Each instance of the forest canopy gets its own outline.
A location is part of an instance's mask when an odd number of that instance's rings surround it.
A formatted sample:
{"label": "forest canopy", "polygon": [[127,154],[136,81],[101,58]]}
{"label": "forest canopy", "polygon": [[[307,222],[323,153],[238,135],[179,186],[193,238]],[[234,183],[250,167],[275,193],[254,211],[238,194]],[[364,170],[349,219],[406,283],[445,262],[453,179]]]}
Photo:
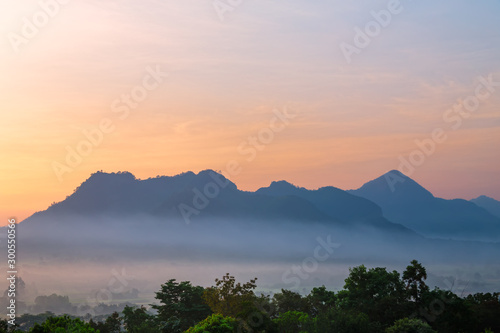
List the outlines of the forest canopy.
{"label": "forest canopy", "polygon": [[437,288],[431,289],[425,283],[427,276],[426,269],[414,259],[402,274],[380,267],[368,268],[363,265],[351,268],[343,289],[337,292],[327,290],[325,286],[314,287],[307,296],[285,289],[272,295],[256,294],[257,278],[241,283],[228,273],[216,280],[214,285],[207,288],[192,285],[189,281],[178,282],[172,278],[162,285],[156,295],[157,302],[149,308],[126,305],[121,313],[115,312],[101,321],[69,316],[55,316],[48,313],[37,315],[25,314],[17,319],[16,326],[10,326],[6,320],[0,321],[0,332],[98,332],[103,333],[126,332],[146,333],[150,332],[189,333],[275,332],[298,333],[329,332],[349,333],[353,332],[396,333],[401,332],[438,333],[465,333],[500,332],[500,293],[478,293],[460,297],[450,291]]}

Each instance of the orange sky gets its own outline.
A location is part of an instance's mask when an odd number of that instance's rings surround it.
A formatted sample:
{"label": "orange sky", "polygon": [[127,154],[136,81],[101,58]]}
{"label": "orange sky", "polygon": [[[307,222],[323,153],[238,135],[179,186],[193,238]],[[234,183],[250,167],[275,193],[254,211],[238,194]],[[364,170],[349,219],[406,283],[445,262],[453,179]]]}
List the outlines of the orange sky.
{"label": "orange sky", "polygon": [[[300,1],[278,2],[245,2],[219,17],[211,2],[182,1],[103,1],[90,0],[52,7],[51,17],[20,44],[12,44],[13,35],[24,37],[26,21],[31,22],[44,10],[37,1],[23,1],[0,5],[0,79],[0,181],[1,223],[13,215],[20,220],[64,198],[95,171],[129,171],[142,178],[208,169],[225,170],[228,161],[236,160],[243,169],[233,180],[241,189],[254,190],[280,178],[308,188],[332,185],[348,190],[400,166],[399,156],[409,157],[418,147],[414,140],[430,140],[433,130],[441,128],[447,135],[410,176],[439,197],[469,199],[484,194],[500,200],[500,86],[481,86],[480,75],[500,83],[500,29],[496,14],[500,5],[490,0],[481,7],[468,2],[418,3],[402,2],[402,11],[347,63],[340,45],[344,43],[354,44],[355,28],[374,20],[370,13],[388,8],[385,1],[354,5],[335,0],[326,4],[306,4]],[[483,97],[475,110],[446,113],[453,105],[479,93]],[[66,166],[67,147],[76,150],[79,146],[87,153],[75,167]],[[281,128],[281,119],[271,126],[276,110],[296,114]],[[71,172],[54,172],[54,165],[70,167]],[[94,144],[87,146],[85,133],[94,133]],[[95,133],[100,124],[108,133]],[[126,95],[135,96],[126,106]],[[253,136],[259,148],[253,148]]]}

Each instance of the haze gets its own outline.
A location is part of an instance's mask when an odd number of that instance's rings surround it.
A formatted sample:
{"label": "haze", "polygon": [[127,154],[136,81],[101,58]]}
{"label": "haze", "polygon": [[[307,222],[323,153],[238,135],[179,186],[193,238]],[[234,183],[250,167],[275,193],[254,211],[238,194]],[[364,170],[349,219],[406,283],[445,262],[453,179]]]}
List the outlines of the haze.
{"label": "haze", "polygon": [[[0,3],[0,121],[2,128],[0,138],[1,226],[11,216],[21,220],[65,197],[92,172],[127,170],[142,178],[158,175],[174,175],[187,170],[226,170],[228,162],[237,160],[242,170],[231,178],[241,189],[252,190],[268,185],[272,180],[284,179],[309,188],[332,185],[345,189],[357,188],[364,182],[399,166],[400,155],[406,158],[418,147],[414,141],[429,139],[436,128],[443,128],[447,137],[410,175],[440,197],[470,199],[485,194],[500,201],[499,92],[494,92],[481,102],[476,111],[454,121],[444,122],[444,112],[474,93],[482,76],[499,82],[500,30],[499,1],[401,1],[398,11],[370,42],[347,60],[340,46],[344,43],[354,45],[355,29],[375,20],[370,11],[388,10],[388,1],[326,2],[283,1],[244,1],[219,17],[212,1],[72,1],[65,4],[24,43],[12,44],[12,33],[22,35],[24,23],[42,10],[36,0]],[[82,131],[93,131],[104,118],[112,119],[114,126],[80,163],[58,179],[52,163],[66,164],[67,147],[75,149],[85,137]],[[123,112],[113,112],[112,103],[142,83],[149,67],[169,74],[122,120]],[[269,125],[275,110],[285,110],[298,114],[252,158],[251,153],[241,154],[238,148]]]}

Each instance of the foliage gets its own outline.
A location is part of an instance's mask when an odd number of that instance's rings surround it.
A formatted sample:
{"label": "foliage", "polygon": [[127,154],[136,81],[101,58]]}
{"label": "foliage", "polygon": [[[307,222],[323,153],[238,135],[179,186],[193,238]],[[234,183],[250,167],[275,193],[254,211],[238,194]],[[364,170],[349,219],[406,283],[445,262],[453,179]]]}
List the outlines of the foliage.
{"label": "foliage", "polygon": [[208,288],[204,291],[203,298],[214,313],[222,314],[222,315],[236,318],[245,316],[248,312],[253,310],[253,304],[256,299],[256,297],[253,291],[256,287],[256,282],[257,278],[253,279],[248,282],[243,284],[235,282],[235,278],[228,273],[220,279],[215,279],[216,285],[213,287]]}
{"label": "foliage", "polygon": [[157,323],[156,322],[156,317],[148,313],[144,306],[137,308],[126,306],[122,313],[123,313],[123,319],[127,332],[134,333],[155,333],[159,332]]}
{"label": "foliage", "polygon": [[435,288],[435,289],[426,293],[422,297],[422,306],[419,310],[418,314],[420,318],[426,321],[431,325],[433,329],[441,333],[471,332],[473,331],[472,327],[474,323],[470,306],[461,298],[452,292]]}
{"label": "foliage", "polygon": [[279,314],[287,313],[291,311],[300,312],[304,312],[309,313],[309,307],[308,300],[298,293],[289,290],[281,289],[281,292],[273,295],[273,304],[275,308],[276,313]]}
{"label": "foliage", "polygon": [[46,321],[41,324],[36,324],[28,331],[31,333],[93,333],[98,332],[89,325],[89,324],[84,322],[80,319],[76,318],[72,318],[67,315],[56,317],[49,317]]}
{"label": "foliage", "polygon": [[277,325],[277,327],[279,332],[290,333],[310,332],[313,322],[307,313],[296,311],[289,311],[282,314],[277,318],[272,321]]}
{"label": "foliage", "polygon": [[497,293],[479,293],[472,295],[468,295],[465,300],[471,311],[474,319],[474,327],[476,331],[478,331],[484,328],[488,328],[494,332],[500,332],[500,320],[497,319],[500,317],[500,293],[496,292]]}
{"label": "foliage", "polygon": [[371,323],[367,315],[366,314],[354,311],[339,309],[329,309],[328,311],[321,313],[313,319],[313,329],[309,332],[337,332],[348,333],[369,332],[373,333],[380,332],[379,325],[378,323]]}
{"label": "foliage", "polygon": [[371,323],[367,315],[363,313],[355,312],[338,312],[335,313],[332,325],[332,331],[337,332],[351,333],[362,332],[375,332],[379,331],[378,323]]}
{"label": "foliage", "polygon": [[386,329],[386,333],[437,333],[428,324],[419,319],[414,319],[404,318],[396,321],[393,326]]}
{"label": "foliage", "polygon": [[68,296],[63,296],[55,294],[52,294],[48,296],[39,296],[35,298],[34,304],[32,311],[38,313],[44,311],[50,311],[56,313],[67,313],[74,312],[74,306],[70,302]]}
{"label": "foliage", "polygon": [[315,316],[321,313],[324,313],[331,309],[335,307],[337,299],[337,297],[333,291],[328,291],[324,285],[322,286],[313,288],[307,298],[308,305],[310,314]]}
{"label": "foliage", "polygon": [[238,332],[272,332],[273,324],[271,316],[274,311],[274,306],[270,301],[269,297],[263,296],[257,297],[254,292],[257,278],[251,280],[243,284],[235,282],[235,278],[228,273],[221,279],[215,279],[216,285],[206,289],[202,297],[210,307],[213,312],[228,317],[232,317],[238,320]]}
{"label": "foliage", "polygon": [[14,326],[9,324],[7,319],[4,319],[0,320],[0,333],[19,333],[24,331],[19,330],[17,326],[18,325]]}
{"label": "foliage", "polygon": [[202,297],[205,288],[198,286],[192,286],[191,283],[186,281],[177,283],[175,279],[171,279],[166,283],[161,285],[161,290],[156,293],[156,298],[160,301],[161,305],[152,305],[152,307],[158,311],[158,319],[161,323],[164,332],[182,332],[205,318],[212,313],[211,309],[205,302]]}
{"label": "foliage", "polygon": [[429,291],[429,287],[425,284],[424,280],[427,279],[427,275],[426,270],[417,260],[412,260],[410,264],[403,273],[403,281],[406,285],[406,289],[410,298],[418,304],[419,304],[423,294]]}
{"label": "foliage", "polygon": [[185,333],[230,333],[237,332],[236,327],[237,329],[237,320],[231,317],[226,317],[220,314],[213,314],[197,324],[193,327],[189,328]]}
{"label": "foliage", "polygon": [[[431,291],[425,283],[427,275],[425,268],[414,259],[402,274],[379,267],[369,269],[362,265],[351,269],[343,290],[336,292],[327,290],[325,286],[313,288],[307,297],[293,291],[283,289],[272,297],[264,295],[257,296],[254,291],[256,287],[256,279],[243,283],[237,283],[234,277],[227,274],[220,279],[215,279],[215,286],[205,288],[191,285],[189,281],[178,282],[174,279],[167,281],[155,295],[160,304],[152,305],[158,314],[149,313],[145,307],[125,306],[120,317],[118,311],[109,316],[94,317],[88,324],[77,318],[66,316],[55,317],[51,312],[35,315],[22,315],[15,320],[18,327],[10,327],[5,320],[0,321],[0,333],[33,332],[37,333],[86,332],[115,333],[122,331],[137,333],[181,332],[220,333],[275,333],[279,332],[296,333],[356,333],[360,332],[381,333],[415,332],[422,333],[457,333],[500,332],[500,293],[479,293],[462,298],[451,291],[436,288]],[[50,299],[66,303],[66,297],[52,296],[38,300],[40,303]]]}
{"label": "foliage", "polygon": [[384,268],[378,267],[367,270],[366,266],[362,265],[350,269],[350,273],[349,277],[345,279],[345,292],[339,295],[342,307],[348,310],[358,311],[367,314],[371,321],[379,322],[386,326],[390,325],[396,320],[403,317],[406,312],[406,300],[405,289],[399,273],[397,271],[389,272]]}
{"label": "foliage", "polygon": [[98,322],[96,323],[91,319],[89,323],[91,327],[95,329],[97,332],[97,330],[101,333],[116,333],[120,332],[122,322],[122,318],[119,317],[119,313],[118,312],[114,312],[114,313],[107,317],[105,321],[103,322]]}
{"label": "foliage", "polygon": [[23,331],[29,331],[36,323],[40,324],[47,320],[47,318],[56,316],[55,315],[55,314],[51,312],[43,312],[45,313],[35,314],[37,315],[29,314],[23,314],[19,317],[17,317],[15,322],[18,327]]}

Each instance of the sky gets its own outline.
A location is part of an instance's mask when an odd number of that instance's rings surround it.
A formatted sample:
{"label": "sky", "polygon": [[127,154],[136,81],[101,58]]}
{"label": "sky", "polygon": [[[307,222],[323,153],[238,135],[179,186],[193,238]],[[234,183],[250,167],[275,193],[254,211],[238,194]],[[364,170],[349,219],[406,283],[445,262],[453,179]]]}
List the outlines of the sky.
{"label": "sky", "polygon": [[500,200],[500,30],[499,0],[396,1],[198,0],[171,1],[93,0],[21,0],[15,2],[0,0],[0,226],[13,216],[20,220],[63,199],[95,171],[131,171],[138,179],[209,169],[224,171],[241,190],[254,190],[280,179],[311,189],[329,185],[352,190],[392,169],[399,169],[439,197],[471,199],[483,194]]}

